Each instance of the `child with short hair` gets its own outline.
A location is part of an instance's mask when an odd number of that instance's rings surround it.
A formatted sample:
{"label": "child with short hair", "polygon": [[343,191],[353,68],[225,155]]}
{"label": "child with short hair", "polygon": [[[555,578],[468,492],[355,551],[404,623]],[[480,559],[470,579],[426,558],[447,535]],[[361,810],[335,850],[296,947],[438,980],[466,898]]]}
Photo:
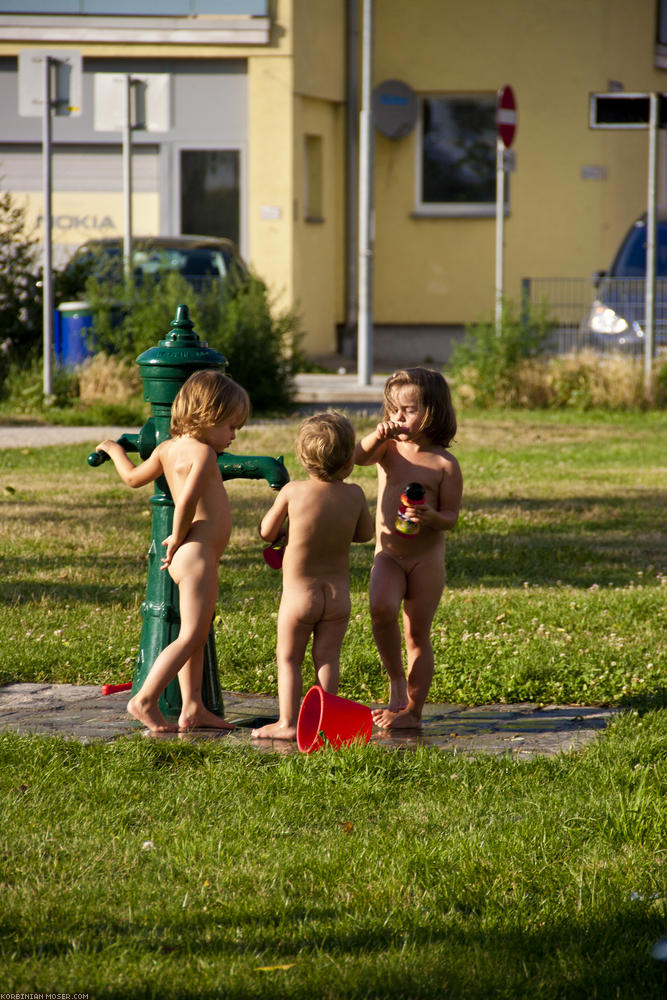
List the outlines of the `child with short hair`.
{"label": "child with short hair", "polygon": [[[231,511],[217,458],[231,443],[250,415],[250,403],[246,390],[217,370],[207,369],[192,374],[176,395],[171,410],[170,439],[160,443],[145,461],[135,467],[120,444],[109,440],[100,443],[96,449],[108,454],[124,482],[134,488],[148,484],[163,474],[175,505],[172,532],[162,543],[166,547],[161,568],[168,571],[179,590],[180,626],[178,637],[159,654],[140,688],[128,703],[127,712],[154,732],[197,728],[231,729],[235,728],[204,707],[202,694],[203,658],[218,595],[218,566],[231,534]],[[178,724],[167,723],[158,706],[160,695],[178,674],[182,705]]]}
{"label": "child with short hair", "polygon": [[[389,679],[389,706],[372,711],[375,724],[382,728],[420,728],[421,716],[433,676],[434,658],[429,631],[445,584],[445,531],[453,529],[458,517],[463,485],[460,466],[448,448],[456,432],[456,418],[448,384],[439,372],[421,367],[400,370],[388,378],[384,388],[384,419],[356,445],[355,462],[360,465],[378,464],[378,497],[376,515],[376,546],[370,581],[370,606],[374,638]],[[419,482],[425,489],[424,503],[415,504],[403,498],[408,484]],[[398,504],[405,506],[403,517],[412,522],[409,535],[396,527]],[[403,664],[401,634],[398,619],[400,604],[407,657],[407,682]]]}
{"label": "child with short hair", "polygon": [[279,704],[279,720],[252,732],[254,738],[295,740],[302,687],[302,665],[308,641],[312,633],[312,655],[318,682],[325,691],[335,694],[338,689],[341,648],[350,613],[349,551],[351,543],[369,541],[373,532],[372,520],[364,494],[359,485],[344,483],[354,467],[355,433],[350,421],[338,412],[314,414],[300,424],[296,442],[296,455],[308,474],[307,481],[292,481],[283,487],[259,526],[260,536],[268,542],[274,542],[286,533],[285,525],[288,520],[288,538],[283,561],[283,588],[278,617],[276,650]]}

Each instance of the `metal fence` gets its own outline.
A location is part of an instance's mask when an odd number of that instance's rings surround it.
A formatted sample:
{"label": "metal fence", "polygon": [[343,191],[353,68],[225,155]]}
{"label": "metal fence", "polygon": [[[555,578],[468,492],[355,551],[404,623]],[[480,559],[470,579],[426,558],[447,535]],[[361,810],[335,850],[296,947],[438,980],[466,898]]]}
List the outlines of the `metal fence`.
{"label": "metal fence", "polygon": [[[522,283],[522,312],[525,320],[543,314],[552,330],[547,349],[554,354],[573,352],[588,348],[605,353],[618,351],[638,357],[644,354],[645,304],[645,280],[641,278],[608,278],[604,276],[598,279],[572,278],[523,278]],[[655,290],[654,343],[655,353],[667,349],[667,279],[657,279]]]}

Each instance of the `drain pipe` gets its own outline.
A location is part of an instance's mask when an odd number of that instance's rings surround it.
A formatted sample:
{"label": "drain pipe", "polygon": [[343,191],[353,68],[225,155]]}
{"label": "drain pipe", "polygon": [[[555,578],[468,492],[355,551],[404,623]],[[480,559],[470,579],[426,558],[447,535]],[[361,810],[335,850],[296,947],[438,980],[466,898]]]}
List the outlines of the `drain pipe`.
{"label": "drain pipe", "polygon": [[359,243],[358,252],[359,268],[358,285],[359,289],[357,362],[358,384],[362,386],[371,384],[373,359],[372,294],[373,220],[373,128],[371,102],[371,89],[373,38],[373,0],[363,0],[362,67],[362,90],[361,94],[359,168]]}
{"label": "drain pipe", "polygon": [[356,353],[358,306],[358,270],[357,266],[358,226],[358,173],[359,145],[358,122],[359,94],[359,22],[358,0],[347,0],[346,13],[346,189],[346,301],[344,339],[340,347],[345,356],[354,357]]}

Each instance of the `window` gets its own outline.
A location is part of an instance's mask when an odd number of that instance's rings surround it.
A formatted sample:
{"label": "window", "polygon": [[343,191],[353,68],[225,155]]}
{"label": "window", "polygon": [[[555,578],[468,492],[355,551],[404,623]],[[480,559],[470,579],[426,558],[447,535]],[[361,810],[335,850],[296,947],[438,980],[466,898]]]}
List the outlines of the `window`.
{"label": "window", "polygon": [[486,216],[495,214],[496,184],[496,94],[473,96],[428,97],[421,100],[417,214]]}
{"label": "window", "polygon": [[322,137],[318,135],[305,135],[305,188],[304,197],[305,217],[307,221],[322,221],[324,213],[323,206],[323,166]]}
{"label": "window", "polygon": [[181,150],[181,233],[231,238],[238,246],[240,235],[240,156],[238,150]]}
{"label": "window", "polygon": [[662,46],[667,45],[667,4],[666,0],[659,0],[658,4],[657,19],[657,43]]}

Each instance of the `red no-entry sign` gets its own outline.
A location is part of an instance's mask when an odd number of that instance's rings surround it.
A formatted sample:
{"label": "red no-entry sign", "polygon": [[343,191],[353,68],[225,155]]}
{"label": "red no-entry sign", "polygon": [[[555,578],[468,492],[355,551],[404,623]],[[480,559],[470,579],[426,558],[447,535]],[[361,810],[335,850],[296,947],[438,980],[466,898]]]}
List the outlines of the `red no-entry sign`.
{"label": "red no-entry sign", "polygon": [[515,135],[517,119],[517,107],[514,92],[511,86],[507,85],[498,92],[496,115],[496,119],[498,134],[505,148],[509,148],[513,141]]}

